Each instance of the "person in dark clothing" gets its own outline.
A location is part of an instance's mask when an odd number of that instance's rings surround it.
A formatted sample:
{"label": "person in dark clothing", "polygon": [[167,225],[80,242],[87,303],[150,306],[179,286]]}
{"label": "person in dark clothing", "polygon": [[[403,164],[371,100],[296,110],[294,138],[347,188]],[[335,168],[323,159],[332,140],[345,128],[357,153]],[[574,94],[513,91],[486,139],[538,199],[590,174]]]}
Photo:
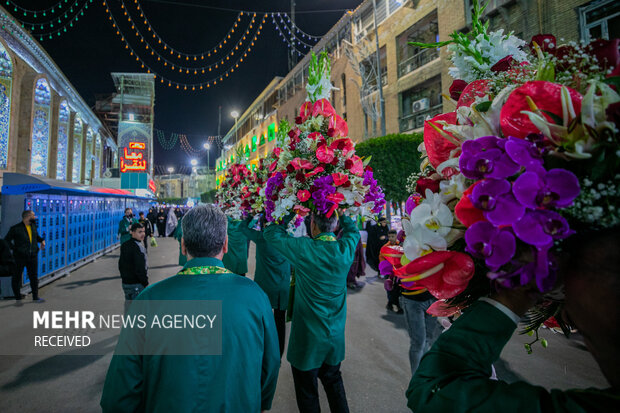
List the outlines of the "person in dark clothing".
{"label": "person in dark clothing", "polygon": [[379,220],[377,225],[369,226],[367,230],[368,232],[368,239],[366,247],[366,262],[371,268],[378,272],[379,259],[380,249],[387,241],[389,228],[385,217],[381,217]]}
{"label": "person in dark clothing", "polygon": [[127,301],[135,299],[146,286],[148,286],[147,263],[146,249],[144,247],[143,242],[145,235],[144,227],[140,223],[136,223],[131,226],[130,231],[132,238],[127,242],[121,245],[120,259],[118,265],[122,281],[122,287]]}
{"label": "person in dark clothing", "polygon": [[45,240],[37,233],[36,218],[35,214],[32,210],[27,210],[22,212],[22,222],[11,227],[5,238],[5,240],[9,245],[13,251],[13,256],[16,263],[12,278],[12,287],[16,300],[20,301],[22,299],[21,290],[21,284],[24,267],[26,268],[31,288],[33,301],[40,303],[46,301],[38,297],[38,260],[39,242],[41,245],[41,249],[45,249]]}
{"label": "person in dark clothing", "polygon": [[[363,245],[360,238],[357,245],[354,256],[354,259],[348,274],[347,279],[347,287],[353,290],[355,290],[363,288],[365,284],[363,282],[359,282],[356,280],[365,274],[366,262],[364,256],[364,252]],[[337,239],[341,238],[344,232],[342,228],[338,227],[336,231]]]}
{"label": "person in dark clothing", "polygon": [[147,219],[150,221],[152,230],[153,231],[153,235],[154,237],[154,233],[157,223],[157,219],[158,213],[157,215],[157,210],[153,208],[150,208],[148,213],[147,215]]}
{"label": "person in dark clothing", "polygon": [[0,238],[0,277],[13,277],[15,270],[15,261],[12,254],[9,244],[5,240]]}
{"label": "person in dark clothing", "polygon": [[131,239],[130,231],[131,225],[139,221],[134,217],[133,212],[131,208],[125,208],[125,215],[119,223],[118,234],[120,237],[120,243],[123,244]]}
{"label": "person in dark clothing", "polygon": [[145,232],[145,236],[143,242],[146,251],[148,251],[148,237],[153,235],[153,228],[151,225],[151,221],[144,217],[144,212],[140,212],[139,215],[138,223],[140,223],[144,228]]}
{"label": "person in dark clothing", "polygon": [[[392,275],[383,283],[387,293],[388,302],[385,308],[389,311],[400,314],[404,313],[399,303],[399,299],[401,292],[399,277]],[[397,237],[397,231],[392,229],[388,233],[388,241],[382,248],[380,251],[379,263],[385,260],[385,254],[389,254],[389,252],[384,252],[384,247],[396,246],[400,244]],[[395,305],[396,310],[393,309]]]}
{"label": "person in dark clothing", "polygon": [[165,237],[166,227],[166,223],[167,215],[164,209],[162,207],[159,212],[157,216],[157,226],[159,237]]}

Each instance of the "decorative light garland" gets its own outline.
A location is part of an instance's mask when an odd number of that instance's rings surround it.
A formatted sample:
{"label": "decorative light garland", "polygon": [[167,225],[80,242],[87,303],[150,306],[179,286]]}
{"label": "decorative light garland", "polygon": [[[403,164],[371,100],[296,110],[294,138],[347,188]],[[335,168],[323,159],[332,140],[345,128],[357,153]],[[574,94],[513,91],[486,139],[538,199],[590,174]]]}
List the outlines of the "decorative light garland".
{"label": "decorative light garland", "polygon": [[59,0],[56,4],[45,9],[35,10],[26,9],[18,4],[11,0],[8,0],[4,3],[8,6],[13,6],[13,12],[19,12],[23,14],[23,16],[27,16],[27,14],[33,14],[33,17],[37,18],[37,14],[41,15],[45,17],[47,13],[54,14],[56,9],[62,9],[62,3],[68,3],[68,0]]}
{"label": "decorative light garland", "polygon": [[[284,15],[288,21],[288,24],[292,27],[299,33],[300,33],[302,38],[307,38],[310,40],[319,40],[323,37],[321,36],[317,36],[311,35],[305,32],[298,27],[292,20],[289,14],[287,13],[274,13],[279,16]],[[274,14],[273,12],[272,15]]]}
{"label": "decorative light garland", "polygon": [[147,27],[147,31],[152,32],[153,39],[157,39],[157,44],[163,45],[165,50],[169,50],[171,55],[175,56],[180,60],[193,61],[202,60],[206,57],[210,57],[212,54],[216,54],[229,40],[236,30],[241,21],[241,17],[245,15],[249,16],[253,15],[255,17],[257,13],[249,13],[241,11],[237,15],[235,22],[228,31],[222,40],[220,40],[216,46],[211,49],[198,53],[186,53],[172,47],[161,38],[153,28],[151,24],[137,0],[134,0],[137,9],[140,13],[140,18],[144,20],[143,24]]}
{"label": "decorative light garland", "polygon": [[294,43],[291,42],[291,41],[284,33],[280,28],[278,24],[274,18],[273,23],[278,32],[278,34],[282,39],[283,42],[287,43],[287,47],[291,50],[292,50],[298,54],[298,56],[302,56],[306,54],[307,52],[302,50],[302,51],[298,50]]}
{"label": "decorative light garland", "polygon": [[160,130],[156,130],[157,137],[160,144],[164,150],[171,150],[175,147],[178,140],[178,134],[172,133],[169,140],[166,136],[164,132]]}
{"label": "decorative light garland", "polygon": [[[67,28],[73,27],[73,24],[79,20],[84,14],[84,10],[88,9],[88,6],[93,0],[85,0],[80,9],[71,17],[69,17],[68,13],[73,13],[73,8],[78,6],[81,0],[77,0],[69,9],[68,11],[64,13],[64,17],[69,19],[63,25],[61,18],[63,17],[55,17],[54,19],[41,23],[35,23],[26,21],[16,16],[16,20],[20,23],[22,28],[31,31],[31,35],[37,38],[41,41],[53,38],[67,32]],[[44,32],[37,33],[36,30],[43,30],[47,24],[49,29],[55,29]]]}
{"label": "decorative light garland", "polygon": [[[300,39],[300,37],[292,31],[284,20],[281,15],[278,15],[280,21],[288,33],[291,38],[294,38],[297,43],[297,44],[306,46],[307,47],[312,49],[313,45],[307,43]],[[290,18],[288,20],[290,24],[294,24]],[[275,17],[272,12],[272,17],[275,23]]]}

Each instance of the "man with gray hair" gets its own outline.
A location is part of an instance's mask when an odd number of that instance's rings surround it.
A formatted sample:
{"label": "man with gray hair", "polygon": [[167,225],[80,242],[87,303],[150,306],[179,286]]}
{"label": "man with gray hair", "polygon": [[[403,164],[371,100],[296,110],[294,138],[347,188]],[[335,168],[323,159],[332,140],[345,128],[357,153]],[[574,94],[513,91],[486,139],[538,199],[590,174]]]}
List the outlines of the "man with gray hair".
{"label": "man with gray hair", "polygon": [[295,285],[292,323],[287,356],[292,368],[298,408],[302,412],[320,412],[317,383],[317,377],[321,380],[327,396],[331,412],[349,412],[348,405],[340,370],[340,363],[344,360],[347,282],[347,277],[360,236],[355,223],[348,217],[342,216],[340,223],[343,233],[341,238],[337,241],[334,231],[338,222],[336,214],[330,218],[313,213],[310,225],[312,238],[295,238],[286,234],[286,226],[293,216],[289,216],[282,225],[270,225],[265,228],[263,236],[269,245],[285,257],[295,268]]}
{"label": "man with gray hair", "polygon": [[177,275],[147,287],[134,302],[145,300],[192,300],[221,301],[221,355],[114,355],[107,374],[100,404],[104,412],[126,412],[143,411],[150,412],[199,411],[256,412],[270,409],[275,392],[280,364],[278,340],[270,303],[265,293],[251,280],[232,273],[225,269],[221,259],[228,249],[226,216],[217,208],[209,205],[195,207],[187,213],[182,221],[183,236],[181,240],[182,251],[187,257],[187,263]]}

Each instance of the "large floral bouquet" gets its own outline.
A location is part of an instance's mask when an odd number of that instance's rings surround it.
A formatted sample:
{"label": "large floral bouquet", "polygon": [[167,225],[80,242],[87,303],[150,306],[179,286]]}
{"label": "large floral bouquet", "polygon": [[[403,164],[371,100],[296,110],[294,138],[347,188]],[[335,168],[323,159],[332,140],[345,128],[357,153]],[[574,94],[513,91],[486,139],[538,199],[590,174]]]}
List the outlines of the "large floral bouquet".
{"label": "large floral bouquet", "polygon": [[227,169],[223,181],[216,194],[216,203],[226,214],[234,219],[241,219],[251,211],[258,197],[260,189],[256,184],[255,174],[250,171],[245,164],[237,163],[233,163]]}
{"label": "large floral bouquet", "polygon": [[[322,79],[329,79],[329,58],[324,54],[318,59],[314,55],[311,63],[307,101],[302,105],[294,126],[285,137],[273,175],[268,179],[265,189],[265,210],[268,221],[279,221],[292,212],[304,216],[311,212],[322,214],[329,217],[339,208],[347,208],[347,213],[368,215],[379,213],[385,204],[384,195],[373,176],[372,171],[360,157],[356,155],[353,141],[347,137],[348,133],[347,123],[337,114],[327,99],[330,89]],[[320,83],[320,89],[313,86]]]}
{"label": "large floral bouquet", "polygon": [[[448,44],[454,66],[450,73],[457,77],[449,91],[457,110],[439,115],[425,122],[422,171],[410,180],[415,192],[407,202],[408,219],[402,224],[407,235],[400,258],[392,258],[392,265],[384,264],[383,272],[393,272],[404,280],[405,289],[426,288],[437,297],[448,300],[439,302],[430,310],[438,315],[449,314],[489,291],[494,285],[509,288],[531,284],[544,294],[556,285],[557,259],[564,239],[586,227],[612,227],[620,224],[620,144],[618,138],[620,123],[620,96],[616,89],[620,84],[619,40],[596,40],[586,45],[572,43],[560,46],[552,35],[535,35],[527,50],[523,41],[501,32],[489,33],[479,18],[483,9],[475,1],[473,31],[466,35],[455,32],[450,41],[426,46],[436,47]],[[548,316],[559,315],[560,302],[544,303],[530,328],[536,328]],[[461,260],[461,265],[451,267],[433,258],[439,254]],[[460,288],[435,290],[431,287],[443,283],[457,284]]]}

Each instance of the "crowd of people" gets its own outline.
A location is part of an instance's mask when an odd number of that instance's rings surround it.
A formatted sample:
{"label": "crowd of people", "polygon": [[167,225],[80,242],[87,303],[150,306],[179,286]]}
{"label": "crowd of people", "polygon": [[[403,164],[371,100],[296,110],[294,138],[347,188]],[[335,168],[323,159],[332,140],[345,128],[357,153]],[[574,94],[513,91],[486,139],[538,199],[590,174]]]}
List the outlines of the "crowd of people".
{"label": "crowd of people", "polygon": [[[279,225],[266,225],[263,215],[249,216],[244,220],[233,220],[216,207],[202,205],[188,211],[177,232],[180,245],[179,260],[184,259],[183,269],[178,275],[144,289],[148,284],[143,225],[126,217],[131,242],[123,243],[119,264],[126,300],[163,300],[188,299],[221,300],[224,314],[234,314],[234,322],[228,318],[222,332],[222,356],[187,356],[175,362],[164,356],[135,356],[115,355],[110,365],[101,402],[104,411],[263,411],[271,408],[281,361],[285,348],[286,320],[292,321],[287,356],[292,369],[296,400],[300,412],[320,412],[317,378],[321,380],[332,412],[349,412],[340,366],[344,359],[347,288],[360,288],[351,285],[366,265],[357,224],[342,214],[330,217],[312,215],[294,236],[287,233],[288,219]],[[608,249],[588,247],[586,252],[571,242],[570,264],[563,265],[572,293],[566,298],[572,302],[565,310],[574,324],[588,335],[586,342],[612,386],[609,390],[553,392],[522,382],[509,385],[491,378],[492,367],[525,311],[536,302],[536,295],[525,289],[503,290],[475,304],[445,332],[437,319],[425,311],[436,301],[429,293],[413,294],[399,287],[398,279],[385,278],[389,311],[403,314],[410,338],[409,356],[412,378],[407,394],[409,407],[414,411],[492,411],[508,399],[521,407],[510,411],[606,411],[619,405],[615,322],[619,315],[616,306],[618,295],[617,277],[604,277],[618,268],[618,257]],[[380,219],[378,225],[368,227],[367,260],[371,267],[384,259],[385,247],[398,245],[404,236],[389,228],[385,219]],[[253,281],[248,278],[248,243],[256,243],[256,266]],[[595,234],[596,245],[618,246],[616,233]],[[586,327],[587,316],[602,316],[600,306],[606,306],[605,319]],[[586,259],[584,254],[599,257],[604,264],[587,259],[591,266],[574,260]],[[245,389],[231,394],[227,386]],[[584,273],[576,278],[577,267]]]}

